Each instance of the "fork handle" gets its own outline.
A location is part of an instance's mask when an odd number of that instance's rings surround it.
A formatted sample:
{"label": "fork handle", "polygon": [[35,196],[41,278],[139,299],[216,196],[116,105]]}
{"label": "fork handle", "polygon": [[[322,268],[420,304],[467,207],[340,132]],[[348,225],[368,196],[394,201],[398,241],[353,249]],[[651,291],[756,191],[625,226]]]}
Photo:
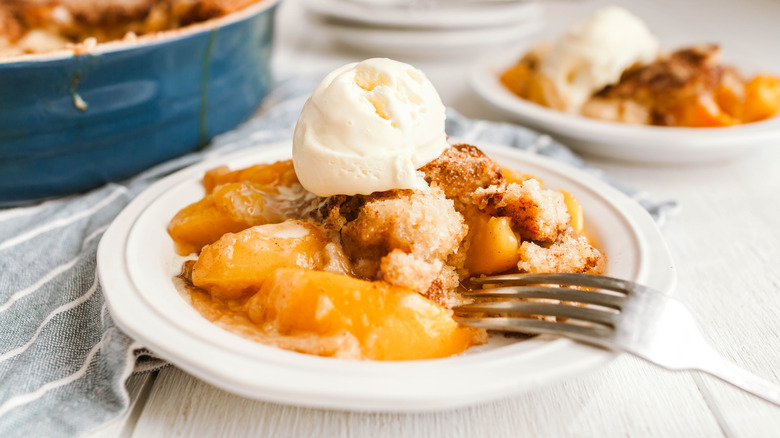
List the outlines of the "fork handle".
{"label": "fork handle", "polygon": [[780,406],[780,386],[767,380],[757,376],[731,362],[713,351],[706,361],[697,365],[694,369],[701,371],[717,378],[724,382],[765,400],[775,405]]}

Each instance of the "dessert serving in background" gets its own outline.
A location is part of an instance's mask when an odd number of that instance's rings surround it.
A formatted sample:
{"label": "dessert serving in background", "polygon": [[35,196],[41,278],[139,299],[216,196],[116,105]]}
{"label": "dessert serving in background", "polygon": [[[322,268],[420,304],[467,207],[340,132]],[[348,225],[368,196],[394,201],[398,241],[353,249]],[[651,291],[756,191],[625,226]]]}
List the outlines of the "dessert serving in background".
{"label": "dessert serving in background", "polygon": [[528,51],[515,65],[503,72],[501,82],[519,97],[556,110],[598,119],[632,124],[695,127],[718,127],[758,121],[773,117],[780,109],[780,78],[763,73],[746,79],[736,68],[722,64],[720,47],[710,44],[693,46],[668,53],[660,50],[658,40],[641,20],[622,8],[609,7],[598,11],[590,18],[574,26],[554,42],[540,44]]}
{"label": "dessert serving in background", "polygon": [[205,197],[179,211],[167,226],[180,255],[188,257],[179,279],[182,293],[204,317],[223,328],[251,340],[303,353],[354,359],[397,360],[437,358],[456,354],[487,340],[485,331],[461,327],[453,320],[451,307],[464,301],[461,294],[472,276],[510,272],[571,272],[602,273],[606,258],[584,237],[582,209],[572,195],[544,187],[540,179],[501,167],[472,144],[449,145],[444,129],[444,106],[425,74],[409,65],[386,59],[371,59],[335,70],[322,81],[303,108],[293,138],[293,159],[236,170],[220,167],[208,171],[203,178]]}
{"label": "dessert serving in background", "polygon": [[141,35],[183,27],[190,24],[216,18],[241,9],[259,0],[4,0],[0,5],[0,56],[7,56],[54,51],[83,43],[87,46],[124,38],[130,40]]}

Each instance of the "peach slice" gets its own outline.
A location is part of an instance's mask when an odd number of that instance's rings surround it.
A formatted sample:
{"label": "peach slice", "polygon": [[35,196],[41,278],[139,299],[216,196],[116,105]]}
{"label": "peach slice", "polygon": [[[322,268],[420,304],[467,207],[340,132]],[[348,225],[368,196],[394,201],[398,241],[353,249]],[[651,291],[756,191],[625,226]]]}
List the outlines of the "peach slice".
{"label": "peach slice", "polygon": [[745,89],[745,100],[743,118],[743,122],[751,122],[763,120],[773,116],[780,110],[780,78],[767,75],[758,75],[746,84]]}
{"label": "peach slice", "polygon": [[511,227],[511,219],[507,217],[491,217],[485,214],[471,215],[468,223],[472,234],[466,260],[466,267],[471,275],[493,274],[509,270],[515,267],[520,258],[518,251],[519,240]]}
{"label": "peach slice", "polygon": [[333,273],[295,268],[280,268],[269,276],[260,289],[246,304],[249,316],[257,324],[269,324],[283,335],[310,333],[327,336],[348,332],[358,340],[364,357],[375,360],[414,360],[446,357],[462,352],[475,343],[483,332],[461,327],[453,320],[448,309],[436,305],[409,289],[394,286],[381,281],[371,282]]}
{"label": "peach slice", "polygon": [[236,299],[246,296],[259,289],[263,283],[279,267],[299,267],[311,269],[322,268],[324,251],[327,242],[322,233],[318,228],[303,221],[290,220],[279,224],[270,224],[252,227],[237,233],[227,233],[216,242],[204,248],[193,268],[192,281],[195,286],[208,290],[214,296],[227,299]]}

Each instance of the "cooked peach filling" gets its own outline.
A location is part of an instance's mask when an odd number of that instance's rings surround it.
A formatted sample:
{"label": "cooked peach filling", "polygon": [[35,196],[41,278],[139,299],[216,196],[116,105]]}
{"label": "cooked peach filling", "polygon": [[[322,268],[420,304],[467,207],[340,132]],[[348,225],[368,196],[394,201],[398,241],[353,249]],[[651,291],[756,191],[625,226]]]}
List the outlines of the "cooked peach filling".
{"label": "cooked peach filling", "polygon": [[202,315],[219,326],[249,339],[294,351],[332,357],[380,360],[405,360],[438,358],[457,354],[487,339],[484,331],[460,327],[452,318],[451,306],[462,302],[460,292],[471,276],[496,273],[553,271],[601,273],[605,259],[582,234],[583,218],[581,206],[570,193],[544,189],[538,179],[500,167],[471,145],[455,146],[421,170],[431,186],[430,193],[405,190],[353,196],[316,197],[300,187],[290,161],[259,165],[235,171],[220,167],[206,173],[204,198],[180,210],[167,228],[180,255],[197,254],[197,260],[186,262],[182,277],[189,286],[182,293]]}
{"label": "cooked peach filling", "polygon": [[365,358],[377,360],[407,360],[445,357],[462,352],[475,342],[476,331],[458,326],[446,308],[436,305],[410,289],[394,286],[382,281],[366,281],[328,272],[296,268],[276,269],[246,305],[250,319],[259,325],[270,324],[280,334],[309,333],[325,336],[346,332],[357,340]]}

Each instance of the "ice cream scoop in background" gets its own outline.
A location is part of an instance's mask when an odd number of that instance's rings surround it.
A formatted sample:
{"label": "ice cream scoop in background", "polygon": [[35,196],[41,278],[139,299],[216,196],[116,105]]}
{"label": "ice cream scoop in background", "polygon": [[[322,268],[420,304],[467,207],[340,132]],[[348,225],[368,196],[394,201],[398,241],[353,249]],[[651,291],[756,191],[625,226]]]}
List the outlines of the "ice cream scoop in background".
{"label": "ice cream scoop in background", "polygon": [[303,187],[319,196],[367,194],[393,189],[411,189],[428,190],[428,185],[417,170],[438,156],[449,147],[444,130],[445,122],[445,109],[435,88],[422,72],[410,65],[389,59],[375,58],[346,65],[328,74],[318,86],[304,106],[295,129],[293,140],[293,159],[296,172]]}
{"label": "ice cream scoop in background", "polygon": [[652,62],[659,54],[659,41],[649,30],[645,23],[640,19],[621,7],[611,6],[602,9],[586,20],[575,25],[551,45],[541,62],[541,72],[552,84],[557,96],[550,103],[558,109],[570,112],[578,112],[583,104],[594,93],[608,85],[618,82],[623,71],[635,64]]}

